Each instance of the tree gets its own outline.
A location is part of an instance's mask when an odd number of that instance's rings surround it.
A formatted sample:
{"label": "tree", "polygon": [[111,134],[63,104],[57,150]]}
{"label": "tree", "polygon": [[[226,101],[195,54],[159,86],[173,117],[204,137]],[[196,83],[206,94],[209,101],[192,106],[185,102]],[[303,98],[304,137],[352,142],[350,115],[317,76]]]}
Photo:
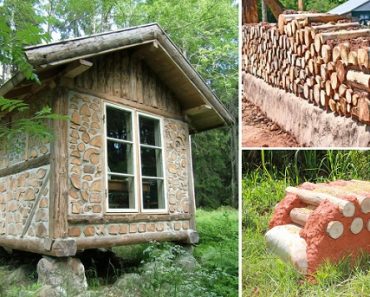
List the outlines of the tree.
{"label": "tree", "polygon": [[[2,73],[0,84],[19,71],[28,79],[32,79],[37,81],[37,77],[33,72],[33,68],[27,61],[23,51],[24,45],[29,45],[49,41],[50,37],[42,27],[45,23],[44,17],[40,16],[35,9],[40,3],[35,0],[6,0],[0,3],[0,72]],[[52,134],[48,127],[47,121],[51,119],[63,119],[64,117],[53,114],[50,108],[46,106],[35,112],[30,112],[29,105],[21,100],[11,99],[7,99],[0,96],[0,141],[13,149],[19,149],[21,144],[16,142],[26,134],[37,137],[50,139]],[[8,113],[21,113],[30,115],[14,120],[10,117]]]}

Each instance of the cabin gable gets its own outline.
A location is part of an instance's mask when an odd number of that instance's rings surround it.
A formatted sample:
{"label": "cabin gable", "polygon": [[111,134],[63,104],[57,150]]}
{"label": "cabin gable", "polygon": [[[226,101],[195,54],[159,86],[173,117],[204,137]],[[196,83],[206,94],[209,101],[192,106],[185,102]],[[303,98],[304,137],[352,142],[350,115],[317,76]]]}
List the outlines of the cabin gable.
{"label": "cabin gable", "polygon": [[135,49],[130,49],[97,56],[89,59],[93,65],[90,69],[83,73],[75,79],[75,85],[78,90],[87,91],[92,94],[101,95],[117,100],[121,99],[125,100],[126,104],[132,107],[160,113],[181,117],[182,115],[180,103],[176,99],[174,95],[171,91],[153,72],[140,57]]}

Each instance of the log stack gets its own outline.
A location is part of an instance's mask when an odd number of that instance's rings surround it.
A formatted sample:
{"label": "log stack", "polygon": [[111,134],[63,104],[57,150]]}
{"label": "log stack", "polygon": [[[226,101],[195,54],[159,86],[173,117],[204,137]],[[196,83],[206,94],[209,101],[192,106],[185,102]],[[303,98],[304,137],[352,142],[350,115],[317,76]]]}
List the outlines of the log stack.
{"label": "log stack", "polygon": [[258,77],[271,85],[292,93],[328,111],[343,116],[352,117],[366,124],[370,124],[370,102],[369,98],[370,82],[370,29],[342,16],[320,13],[298,13],[296,14],[280,14],[278,24],[258,23],[243,25],[242,70]]}
{"label": "log stack", "polygon": [[358,256],[363,251],[370,253],[370,182],[352,180],[350,181],[338,181],[319,184],[305,183],[298,187],[287,187],[286,196],[277,206],[270,224],[270,228],[265,237],[269,248],[284,260],[293,264],[300,273],[312,275],[322,263],[327,260],[334,262],[340,261],[344,256]]}

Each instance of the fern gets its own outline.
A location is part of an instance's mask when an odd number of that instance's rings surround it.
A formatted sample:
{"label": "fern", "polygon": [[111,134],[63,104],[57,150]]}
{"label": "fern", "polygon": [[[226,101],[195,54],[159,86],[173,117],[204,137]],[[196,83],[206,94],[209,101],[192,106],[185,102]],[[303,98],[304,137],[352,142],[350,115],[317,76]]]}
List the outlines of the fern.
{"label": "fern", "polygon": [[20,135],[27,135],[38,139],[44,141],[53,139],[53,132],[50,127],[49,122],[55,120],[67,120],[69,116],[65,116],[53,113],[51,108],[49,106],[45,106],[40,110],[30,116],[26,114],[30,109],[28,104],[21,100],[11,99],[0,97],[0,120],[2,115],[19,113],[23,117],[14,121],[6,121],[0,122],[0,139],[5,141],[9,149],[11,143],[14,143],[14,139],[18,139]]}

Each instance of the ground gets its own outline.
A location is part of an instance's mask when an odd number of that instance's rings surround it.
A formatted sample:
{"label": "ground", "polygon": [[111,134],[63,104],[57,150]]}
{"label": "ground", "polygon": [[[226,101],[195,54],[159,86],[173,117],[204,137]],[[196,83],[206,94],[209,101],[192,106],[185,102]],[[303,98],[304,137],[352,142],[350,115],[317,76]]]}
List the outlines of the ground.
{"label": "ground", "polygon": [[277,124],[268,119],[266,115],[256,106],[244,98],[242,104],[242,148],[255,147],[296,147],[300,146],[299,144],[293,136],[287,132],[283,131]]}

